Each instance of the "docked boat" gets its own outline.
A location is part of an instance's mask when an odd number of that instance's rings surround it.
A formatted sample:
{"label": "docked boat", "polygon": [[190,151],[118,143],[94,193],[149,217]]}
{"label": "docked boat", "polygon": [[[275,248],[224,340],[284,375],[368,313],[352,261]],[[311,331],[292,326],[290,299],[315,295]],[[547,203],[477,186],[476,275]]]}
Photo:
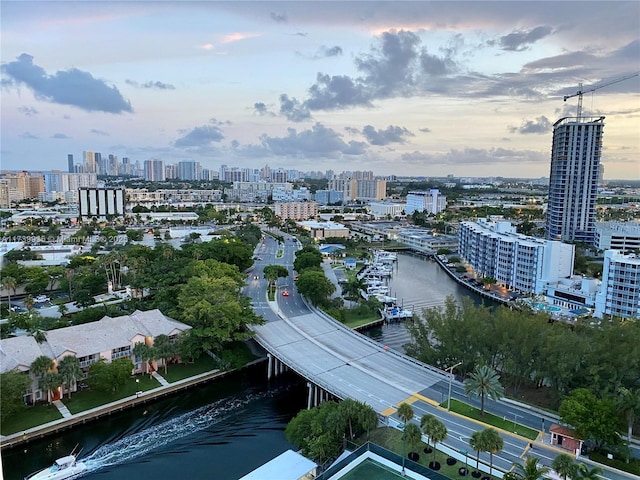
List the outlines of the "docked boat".
{"label": "docked boat", "polygon": [[79,453],[75,453],[75,449],[69,455],[59,458],[49,467],[25,477],[25,480],[68,480],[76,478],[86,472],[88,468],[86,464],[77,460]]}

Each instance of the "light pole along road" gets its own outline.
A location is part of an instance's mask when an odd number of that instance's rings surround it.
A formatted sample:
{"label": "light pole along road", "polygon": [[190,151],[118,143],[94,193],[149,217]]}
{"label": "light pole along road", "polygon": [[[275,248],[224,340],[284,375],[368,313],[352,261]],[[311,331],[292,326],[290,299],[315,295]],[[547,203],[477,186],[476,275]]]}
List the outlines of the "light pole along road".
{"label": "light pole along road", "polygon": [[[469,438],[473,432],[485,428],[484,424],[447,410],[437,401],[445,390],[451,392],[452,374],[423,364],[392,350],[385,350],[382,345],[346,327],[322,312],[309,307],[300,296],[292,279],[292,265],[299,245],[296,240],[283,234],[287,238],[282,244],[268,234],[256,248],[256,261],[243,292],[251,299],[254,310],[265,319],[265,324],[253,328],[257,340],[265,349],[303,377],[342,399],[351,398],[370,405],[379,414],[400,423],[396,414],[398,405],[405,403],[411,404],[415,413],[414,421],[419,423],[422,414],[436,415],[447,426],[448,436],[444,444],[456,452],[469,450]],[[504,442],[504,449],[493,456],[493,467],[503,471],[511,469],[514,462],[521,462],[530,448],[530,440],[510,432],[499,430]],[[288,267],[289,277],[279,280],[279,288],[276,294],[277,307],[267,300],[266,291],[267,282],[263,277],[262,268],[273,263]],[[487,402],[488,411],[499,405],[501,414],[508,418],[518,418],[540,426],[541,417],[517,406],[502,402]],[[536,442],[534,454],[542,464],[549,465],[555,456],[565,451]],[[461,386],[456,382],[455,396],[465,398]],[[607,470],[605,477],[618,480],[623,478]],[[480,453],[481,460],[488,464],[489,453]],[[288,296],[280,295],[283,288],[289,292]]]}

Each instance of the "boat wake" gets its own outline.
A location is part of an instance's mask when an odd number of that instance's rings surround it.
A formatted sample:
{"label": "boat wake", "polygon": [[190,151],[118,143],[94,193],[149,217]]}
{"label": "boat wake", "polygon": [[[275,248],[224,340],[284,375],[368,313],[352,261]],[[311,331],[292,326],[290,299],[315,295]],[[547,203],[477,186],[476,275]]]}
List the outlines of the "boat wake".
{"label": "boat wake", "polygon": [[99,447],[89,455],[81,460],[87,467],[89,473],[105,467],[124,463],[144,455],[153,450],[157,449],[231,417],[252,401],[269,395],[273,392],[263,392],[258,394],[254,393],[248,393],[241,397],[224,398],[217,401],[161,423],[150,426],[142,430]]}

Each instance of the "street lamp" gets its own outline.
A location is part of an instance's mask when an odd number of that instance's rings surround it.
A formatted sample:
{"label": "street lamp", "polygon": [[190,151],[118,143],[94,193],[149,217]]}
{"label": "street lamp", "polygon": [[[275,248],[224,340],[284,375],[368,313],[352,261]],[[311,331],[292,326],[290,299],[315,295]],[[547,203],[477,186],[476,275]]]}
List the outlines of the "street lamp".
{"label": "street lamp", "polygon": [[448,396],[447,411],[451,411],[450,410],[451,395],[452,387],[453,369],[458,366],[462,364],[463,363],[462,361],[446,369],[446,371],[449,371],[449,383]]}

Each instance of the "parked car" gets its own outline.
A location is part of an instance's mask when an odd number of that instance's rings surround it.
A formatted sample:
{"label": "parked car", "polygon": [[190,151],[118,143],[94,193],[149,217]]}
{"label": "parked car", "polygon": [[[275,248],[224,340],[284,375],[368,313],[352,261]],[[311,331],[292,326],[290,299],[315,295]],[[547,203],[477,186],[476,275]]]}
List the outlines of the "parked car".
{"label": "parked car", "polygon": [[36,303],[42,303],[49,302],[50,300],[50,298],[48,296],[44,295],[39,295],[35,297],[34,296],[33,301]]}
{"label": "parked car", "polygon": [[289,292],[286,290],[285,289],[282,293],[282,296],[288,297],[289,296]]}

